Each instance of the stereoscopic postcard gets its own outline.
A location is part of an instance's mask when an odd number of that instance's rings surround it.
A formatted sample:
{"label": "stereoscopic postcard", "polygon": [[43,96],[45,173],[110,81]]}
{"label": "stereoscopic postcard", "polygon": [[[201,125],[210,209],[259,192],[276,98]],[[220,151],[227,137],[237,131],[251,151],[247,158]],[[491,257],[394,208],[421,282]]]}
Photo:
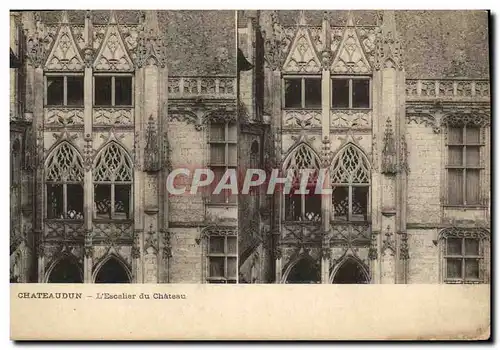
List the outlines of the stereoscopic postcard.
{"label": "stereoscopic postcard", "polygon": [[489,11],[466,10],[81,10],[10,10],[10,243],[11,339],[16,340],[371,340],[486,339],[490,338],[491,229],[491,123]]}

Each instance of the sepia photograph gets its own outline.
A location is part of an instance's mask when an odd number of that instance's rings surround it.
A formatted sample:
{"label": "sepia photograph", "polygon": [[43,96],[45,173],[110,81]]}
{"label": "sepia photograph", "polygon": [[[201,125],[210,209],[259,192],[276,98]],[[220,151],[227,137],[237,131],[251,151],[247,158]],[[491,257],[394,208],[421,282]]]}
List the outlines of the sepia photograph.
{"label": "sepia photograph", "polygon": [[[253,285],[291,285],[304,293],[303,285],[366,285],[385,285],[434,285],[441,288],[454,286],[461,297],[491,283],[491,165],[491,12],[484,10],[173,10],[73,9],[69,10],[10,10],[10,283],[16,303],[44,297],[30,291],[29,286],[60,284],[72,289],[43,289],[49,300],[65,293],[78,300],[76,285],[102,284],[84,299],[139,299],[137,291],[153,294],[153,299],[190,299],[189,293],[167,294],[178,289],[157,289],[164,285],[214,284]],[[477,315],[489,325],[489,290],[481,299],[488,311]],[[132,294],[118,288],[128,284],[144,284]]]}

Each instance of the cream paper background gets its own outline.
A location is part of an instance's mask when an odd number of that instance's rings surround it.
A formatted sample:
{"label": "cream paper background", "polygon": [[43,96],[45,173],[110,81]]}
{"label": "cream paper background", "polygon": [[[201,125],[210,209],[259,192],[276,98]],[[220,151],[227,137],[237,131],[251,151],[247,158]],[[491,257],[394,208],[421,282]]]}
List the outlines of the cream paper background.
{"label": "cream paper background", "polygon": [[[187,284],[151,285],[138,284],[126,285],[87,285],[11,284],[11,340],[18,340],[372,340],[487,339],[490,335],[490,285],[485,285],[302,285],[248,285],[224,286]],[[188,299],[156,300],[112,300],[95,300],[96,293],[173,293],[185,294]],[[17,295],[21,292],[82,292],[82,299],[74,300],[40,299],[20,299]]]}

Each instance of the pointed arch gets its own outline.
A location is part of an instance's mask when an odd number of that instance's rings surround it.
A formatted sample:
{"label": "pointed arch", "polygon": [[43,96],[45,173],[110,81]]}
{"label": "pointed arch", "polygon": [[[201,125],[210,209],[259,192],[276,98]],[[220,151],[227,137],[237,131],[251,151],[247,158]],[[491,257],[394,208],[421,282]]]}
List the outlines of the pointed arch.
{"label": "pointed arch", "polygon": [[132,186],[133,184],[133,165],[132,160],[125,148],[117,142],[113,140],[103,145],[97,154],[95,160],[93,172],[94,188],[94,217],[102,219],[132,219],[133,200]]}
{"label": "pointed arch", "polygon": [[45,182],[83,182],[84,176],[83,158],[76,147],[66,140],[63,140],[52,147],[46,159],[45,166]]}
{"label": "pointed arch", "polygon": [[357,257],[353,255],[347,255],[334,266],[330,275],[330,283],[347,284],[365,284],[370,283],[371,278],[370,277],[369,268]]}
{"label": "pointed arch", "polygon": [[352,142],[348,142],[339,150],[333,159],[330,168],[330,178],[333,191],[332,195],[333,219],[344,221],[368,221],[370,214],[370,194],[371,174],[369,161],[364,152],[356,145]]}
{"label": "pointed arch", "polygon": [[109,182],[113,181],[124,182],[131,182],[133,178],[133,171],[132,160],[126,149],[116,141],[110,141],[103,145],[97,153],[95,158],[93,175],[94,181],[101,182]]}
{"label": "pointed arch", "polygon": [[300,178],[300,170],[304,169],[319,170],[321,167],[321,163],[319,155],[316,152],[310,145],[305,142],[301,142],[290,149],[288,153],[285,157],[282,166],[282,170],[285,172],[292,169],[294,175],[294,179]]}
{"label": "pointed arch", "polygon": [[62,253],[51,263],[46,271],[45,279],[47,283],[83,283],[83,270],[82,266],[78,260],[77,257],[72,254],[68,253]]}
{"label": "pointed arch", "polygon": [[[284,204],[283,208],[285,221],[320,221],[321,217],[321,195],[315,193],[315,187],[321,165],[320,158],[313,148],[305,142],[300,142],[290,150],[288,154],[285,158],[282,165],[282,169],[285,174],[291,171],[293,175],[292,182],[293,190],[288,193],[284,193]],[[311,170],[307,184],[309,194],[296,194],[295,190],[300,188],[302,175],[300,170]]]}
{"label": "pointed arch", "polygon": [[317,261],[312,257],[308,254],[301,254],[291,261],[288,264],[285,268],[282,277],[282,283],[301,283],[305,284],[312,283],[321,283],[321,269]]}
{"label": "pointed arch", "polygon": [[94,266],[93,274],[92,278],[93,278],[94,283],[132,283],[132,274],[130,269],[126,262],[119,256],[114,253],[110,253],[101,260],[101,261]]}
{"label": "pointed arch", "polygon": [[366,155],[361,148],[352,142],[347,142],[337,153],[333,159],[330,167],[331,181],[332,184],[369,184],[371,179],[371,169],[369,161]]}
{"label": "pointed arch", "polygon": [[53,146],[48,155],[45,162],[45,186],[46,194],[45,198],[46,202],[46,215],[47,219],[62,219],[83,220],[84,216],[84,192],[83,188],[84,178],[84,170],[82,158],[76,147],[66,140],[64,140]]}

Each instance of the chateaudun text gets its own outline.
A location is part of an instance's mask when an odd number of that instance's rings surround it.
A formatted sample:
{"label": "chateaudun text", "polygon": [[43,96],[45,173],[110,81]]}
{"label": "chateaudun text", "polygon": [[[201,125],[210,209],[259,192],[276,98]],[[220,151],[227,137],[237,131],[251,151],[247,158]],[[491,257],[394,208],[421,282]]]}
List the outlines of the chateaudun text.
{"label": "chateaudun text", "polygon": [[[145,299],[187,299],[185,294],[157,293],[111,293],[106,292],[102,293],[97,293],[94,299],[126,299],[130,300]],[[82,299],[83,296],[82,293],[61,293],[35,292],[37,293],[29,292],[19,292],[17,296],[21,299]]]}

